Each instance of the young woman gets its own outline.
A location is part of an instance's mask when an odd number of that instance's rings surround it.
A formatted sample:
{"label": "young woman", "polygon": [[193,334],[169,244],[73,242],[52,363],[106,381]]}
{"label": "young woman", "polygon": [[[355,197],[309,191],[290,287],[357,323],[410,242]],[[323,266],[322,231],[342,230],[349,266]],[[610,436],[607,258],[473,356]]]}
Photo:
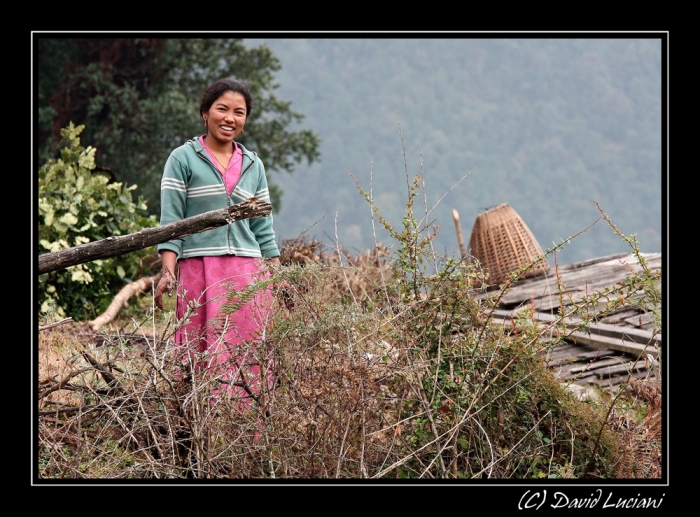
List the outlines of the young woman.
{"label": "young woman", "polygon": [[[235,399],[239,407],[248,408],[261,391],[263,376],[271,383],[269,359],[262,357],[254,343],[260,340],[269,321],[272,298],[269,288],[258,289],[241,299],[244,290],[269,276],[263,260],[279,265],[279,249],[276,245],[271,216],[241,220],[210,230],[160,244],[158,250],[162,259],[162,276],[155,290],[155,304],[162,310],[165,291],[172,297],[173,287],[177,286],[176,316],[182,324],[176,331],[175,341],[186,363],[193,367],[194,375],[205,376],[216,383],[212,393],[215,401],[224,393]],[[207,131],[173,150],[166,162],[161,184],[161,225],[246,201],[253,197],[270,202],[264,166],[259,157],[234,140],[243,132],[252,107],[252,99],[247,84],[231,79],[221,79],[211,84],[203,94],[199,110]]]}

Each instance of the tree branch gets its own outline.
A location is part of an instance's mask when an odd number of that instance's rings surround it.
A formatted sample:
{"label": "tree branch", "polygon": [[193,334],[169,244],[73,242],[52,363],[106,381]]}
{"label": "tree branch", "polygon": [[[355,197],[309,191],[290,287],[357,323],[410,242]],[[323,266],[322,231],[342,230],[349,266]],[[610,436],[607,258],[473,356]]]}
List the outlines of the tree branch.
{"label": "tree branch", "polygon": [[271,212],[272,204],[252,198],[246,202],[222,209],[212,211],[165,225],[151,228],[146,228],[136,233],[122,236],[115,236],[54,252],[39,255],[38,271],[39,275],[100,259],[108,258],[125,254],[171,240],[213,229],[240,220],[268,216]]}

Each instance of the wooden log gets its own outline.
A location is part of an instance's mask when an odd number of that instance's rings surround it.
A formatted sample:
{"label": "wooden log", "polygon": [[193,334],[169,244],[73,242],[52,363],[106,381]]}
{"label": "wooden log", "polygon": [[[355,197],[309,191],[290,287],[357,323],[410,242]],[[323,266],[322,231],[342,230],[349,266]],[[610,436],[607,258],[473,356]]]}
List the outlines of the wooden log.
{"label": "wooden log", "polygon": [[270,203],[252,198],[246,202],[229,207],[209,212],[161,226],[150,228],[146,228],[136,233],[122,236],[115,236],[54,252],[39,255],[38,274],[43,274],[92,261],[121,255],[175,239],[216,228],[239,220],[269,216],[272,208]]}
{"label": "wooden log", "polygon": [[93,331],[97,332],[101,327],[114,320],[121,309],[128,306],[129,299],[143,293],[159,282],[162,273],[161,272],[152,276],[139,279],[124,286],[110,304],[106,311],[93,320],[89,321],[88,324]]}

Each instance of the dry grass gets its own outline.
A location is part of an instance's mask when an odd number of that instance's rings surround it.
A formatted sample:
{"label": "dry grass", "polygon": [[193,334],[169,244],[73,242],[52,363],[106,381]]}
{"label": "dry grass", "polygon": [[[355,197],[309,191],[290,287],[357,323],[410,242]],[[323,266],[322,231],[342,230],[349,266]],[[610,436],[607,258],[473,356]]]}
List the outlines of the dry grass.
{"label": "dry grass", "polygon": [[[317,241],[294,241],[283,247],[281,277],[289,287],[275,298],[274,324],[256,350],[260,357],[273,357],[275,384],[270,391],[264,387],[249,410],[241,410],[237,401],[223,396],[212,403],[211,392],[219,385],[216,376],[175,377],[171,311],[151,313],[139,322],[123,321],[97,334],[80,324],[67,324],[39,332],[39,478],[44,479],[219,479],[480,478],[576,477],[581,474],[593,450],[593,438],[605,423],[599,411],[569,395],[551,376],[525,334],[516,339],[488,323],[487,310],[469,297],[467,283],[442,281],[430,286],[430,294],[416,299],[403,299],[394,288],[394,272],[384,247],[353,256],[337,249],[326,253]],[[640,460],[651,448],[639,441],[640,427],[622,434],[612,427],[602,434],[595,476],[657,477],[660,472]],[[657,436],[656,409],[649,409],[645,437]],[[629,463],[630,450],[636,461]]]}
{"label": "dry grass", "polygon": [[662,412],[662,391],[659,383],[639,380],[635,380],[632,384],[633,393],[644,402],[647,409],[646,414],[640,423],[635,423],[628,414],[612,411],[608,421],[612,428],[621,433],[621,438],[615,466],[615,477],[622,479],[660,479],[663,473],[662,440],[663,427]]}

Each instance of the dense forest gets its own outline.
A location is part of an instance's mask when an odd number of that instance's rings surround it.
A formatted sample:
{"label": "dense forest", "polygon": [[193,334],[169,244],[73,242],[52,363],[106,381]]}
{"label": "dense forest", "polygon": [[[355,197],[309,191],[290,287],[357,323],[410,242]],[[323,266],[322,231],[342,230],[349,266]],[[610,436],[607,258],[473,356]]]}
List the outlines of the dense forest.
{"label": "dense forest", "polygon": [[[637,233],[643,251],[658,252],[662,246],[663,169],[662,142],[662,42],[658,34],[645,38],[522,38],[468,37],[285,39],[272,38],[245,40],[250,47],[265,43],[280,60],[278,96],[292,101],[294,108],[304,114],[303,126],[321,135],[321,161],[275,177],[285,193],[276,228],[282,238],[290,238],[307,229],[321,241],[335,241],[336,226],[339,243],[365,249],[373,244],[370,207],[359,197],[350,172],[364,188],[372,187],[377,206],[392,222],[398,223],[405,210],[406,175],[424,174],[429,208],[466,175],[429,216],[441,226],[435,249],[452,256],[458,247],[450,211],[458,209],[466,240],[477,214],[493,206],[508,202],[531,228],[543,250],[585,229],[599,217],[596,201],[625,234]],[[624,251],[624,244],[600,222],[559,253],[558,261],[572,262]]]}

